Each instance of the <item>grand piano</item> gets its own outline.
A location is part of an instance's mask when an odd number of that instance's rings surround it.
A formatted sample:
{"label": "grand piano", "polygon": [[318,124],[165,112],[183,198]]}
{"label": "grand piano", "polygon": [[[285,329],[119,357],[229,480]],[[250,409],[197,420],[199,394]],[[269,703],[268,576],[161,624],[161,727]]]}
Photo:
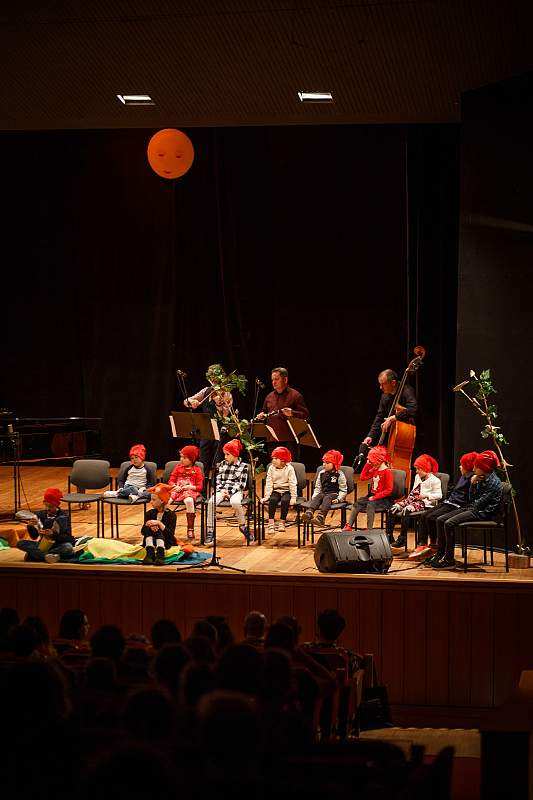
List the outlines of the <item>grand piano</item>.
{"label": "grand piano", "polygon": [[79,458],[101,458],[101,437],[102,417],[59,417],[55,418],[35,417],[19,417],[11,412],[0,411],[0,462],[9,463],[13,458],[13,439],[17,441],[18,459],[19,463],[33,463],[47,461],[61,461]]}

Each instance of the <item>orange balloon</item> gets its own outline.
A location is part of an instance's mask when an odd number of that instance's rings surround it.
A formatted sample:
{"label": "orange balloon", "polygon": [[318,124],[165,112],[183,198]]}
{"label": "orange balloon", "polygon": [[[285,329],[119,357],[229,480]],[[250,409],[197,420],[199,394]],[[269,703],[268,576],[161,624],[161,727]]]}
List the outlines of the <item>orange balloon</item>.
{"label": "orange balloon", "polygon": [[191,141],[187,135],[181,131],[171,128],[161,130],[152,136],[148,144],[147,152],[149,164],[157,174],[166,179],[173,179],[183,176],[190,168],[194,159],[194,149]]}

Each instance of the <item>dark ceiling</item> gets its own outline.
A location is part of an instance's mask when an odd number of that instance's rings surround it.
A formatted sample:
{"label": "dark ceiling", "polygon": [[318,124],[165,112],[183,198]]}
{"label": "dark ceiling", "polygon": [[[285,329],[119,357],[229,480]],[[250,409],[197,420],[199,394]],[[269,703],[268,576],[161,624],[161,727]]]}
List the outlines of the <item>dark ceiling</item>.
{"label": "dark ceiling", "polygon": [[[533,69],[533,1],[504,0],[420,2],[367,0],[362,2],[306,0],[96,0],[61,0],[37,3],[3,0],[0,16],[1,89],[0,129],[109,128],[262,124],[423,122],[451,122],[459,120],[460,92]],[[302,105],[296,96],[299,89],[332,90],[336,101],[330,105]],[[116,98],[117,93],[147,92],[154,97],[156,107],[123,107]]]}

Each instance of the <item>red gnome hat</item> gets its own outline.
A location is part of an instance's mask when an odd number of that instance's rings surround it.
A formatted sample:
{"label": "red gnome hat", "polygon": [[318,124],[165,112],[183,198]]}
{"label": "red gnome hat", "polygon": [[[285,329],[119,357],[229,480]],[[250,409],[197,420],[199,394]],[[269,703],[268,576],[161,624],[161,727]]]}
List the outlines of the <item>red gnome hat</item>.
{"label": "red gnome hat", "polygon": [[130,449],[129,454],[130,458],[134,456],[138,456],[144,462],[146,455],[146,447],[142,444],[134,444]]}
{"label": "red gnome hat", "polygon": [[234,439],[226,443],[223,447],[223,452],[230,454],[237,458],[238,458],[242,449],[242,444],[238,439]]}
{"label": "red gnome hat", "polygon": [[58,508],[60,504],[63,497],[63,494],[60,489],[56,488],[47,488],[44,493],[43,501]]}
{"label": "red gnome hat", "polygon": [[434,474],[438,472],[438,462],[431,456],[427,454],[422,454],[415,460],[414,464],[415,468],[417,467],[421,469],[425,472]]}
{"label": "red gnome hat", "polygon": [[487,474],[491,472],[496,468],[501,466],[499,458],[495,451],[487,450],[478,454],[473,467],[480,469]]}
{"label": "red gnome hat", "polygon": [[329,450],[323,455],[322,460],[323,462],[332,463],[337,471],[342,464],[343,460],[343,455],[339,451],[335,450]]}
{"label": "red gnome hat", "polygon": [[283,446],[280,446],[275,448],[272,452],[272,458],[277,458],[284,462],[284,463],[288,463],[292,461],[292,455],[288,448]]}
{"label": "red gnome hat", "polygon": [[370,449],[367,458],[368,461],[372,466],[377,467],[381,466],[381,464],[389,462],[389,455],[387,449],[383,445],[379,445]]}
{"label": "red gnome hat", "polygon": [[472,452],[466,453],[461,456],[460,461],[461,466],[468,472],[473,472],[476,460],[479,454],[474,451]]}
{"label": "red gnome hat", "polygon": [[161,501],[164,504],[168,503],[170,496],[173,487],[168,484],[163,483],[159,483],[154,486],[147,489],[150,494],[155,494]]}
{"label": "red gnome hat", "polygon": [[198,460],[199,454],[199,448],[194,445],[187,445],[180,449],[180,454],[189,459],[193,465]]}

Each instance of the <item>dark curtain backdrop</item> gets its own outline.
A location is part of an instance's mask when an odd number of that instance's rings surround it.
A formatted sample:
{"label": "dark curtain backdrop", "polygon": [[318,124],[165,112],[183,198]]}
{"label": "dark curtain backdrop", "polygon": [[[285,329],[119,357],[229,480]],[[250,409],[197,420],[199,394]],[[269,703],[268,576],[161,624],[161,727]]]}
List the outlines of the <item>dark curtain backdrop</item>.
{"label": "dark curtain backdrop", "polygon": [[[528,75],[469,93],[463,97],[461,215],[457,363],[457,381],[467,379],[471,368],[477,371],[490,367],[498,393],[494,400],[500,411],[500,425],[510,444],[505,450],[508,461],[513,464],[512,475],[525,534],[533,541],[530,531],[533,519],[530,485],[530,433],[532,421],[530,363],[533,341],[531,318],[531,269],[533,261],[533,108],[533,75]],[[482,421],[463,397],[458,396],[456,402],[456,453],[489,447],[488,441],[480,437]]]}
{"label": "dark curtain backdrop", "polygon": [[[348,462],[367,430],[378,402],[377,372],[386,366],[403,371],[416,339],[428,345],[428,362],[417,382],[422,404],[420,428],[423,447],[446,459],[449,417],[444,390],[450,363],[440,364],[443,353],[452,353],[455,316],[453,241],[454,127],[323,127],[192,129],[196,160],[189,174],[172,185],[156,177],[147,164],[144,150],[151,131],[105,131],[3,134],[4,152],[11,154],[3,163],[4,295],[9,335],[1,403],[24,415],[95,415],[104,417],[104,451],[115,462],[125,457],[132,440],[146,441],[151,456],[161,464],[175,449],[168,435],[168,410],[180,406],[173,374],[177,366],[187,371],[190,392],[203,386],[205,367],[215,360],[268,383],[272,366],[287,366],[292,384],[304,392],[321,445],[344,450]],[[253,386],[239,404],[244,415],[251,412]],[[315,467],[319,455],[307,450],[307,465]]]}

